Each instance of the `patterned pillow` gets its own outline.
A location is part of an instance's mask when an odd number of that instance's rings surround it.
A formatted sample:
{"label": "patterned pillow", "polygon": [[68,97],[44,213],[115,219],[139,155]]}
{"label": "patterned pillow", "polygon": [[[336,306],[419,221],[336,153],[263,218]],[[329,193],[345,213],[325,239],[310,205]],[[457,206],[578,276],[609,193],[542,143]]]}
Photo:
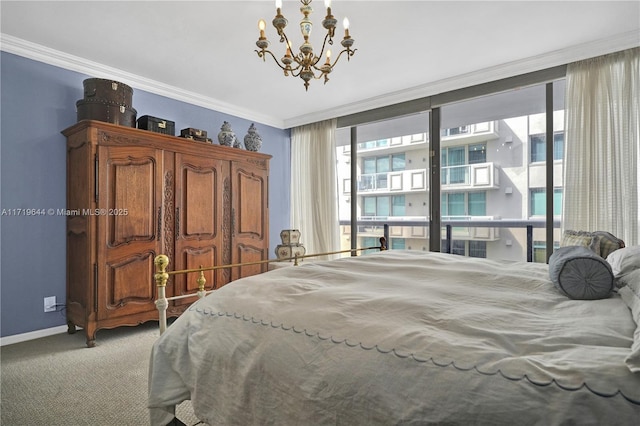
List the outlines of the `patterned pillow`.
{"label": "patterned pillow", "polygon": [[584,231],[565,230],[559,247],[578,246],[582,246],[586,247],[598,255],[600,255],[600,237],[592,234],[594,233]]}
{"label": "patterned pillow", "polygon": [[[586,246],[603,258],[605,258],[614,251],[625,247],[624,241],[605,231],[597,231],[593,232],[583,231],[565,230],[560,246]],[[596,238],[599,240],[595,241],[589,238]]]}
{"label": "patterned pillow", "polygon": [[549,270],[550,278],[556,288],[562,293],[572,299],[589,300],[608,298],[614,290],[614,278],[610,264],[588,248],[583,246],[567,246],[556,249],[549,259]]}
{"label": "patterned pillow", "polygon": [[591,234],[600,237],[600,256],[606,259],[608,255],[614,251],[625,247],[624,241],[616,237],[610,233],[605,231],[596,231]]}

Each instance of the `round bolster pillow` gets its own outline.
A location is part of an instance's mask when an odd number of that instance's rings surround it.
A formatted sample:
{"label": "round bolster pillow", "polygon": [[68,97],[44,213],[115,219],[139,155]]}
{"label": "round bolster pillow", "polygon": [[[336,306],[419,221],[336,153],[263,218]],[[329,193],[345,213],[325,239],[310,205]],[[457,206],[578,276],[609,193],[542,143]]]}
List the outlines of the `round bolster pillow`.
{"label": "round bolster pillow", "polygon": [[570,298],[585,300],[602,299],[610,296],[614,288],[614,277],[610,266],[607,261],[586,247],[582,246],[567,246],[556,249],[549,259],[549,267],[550,279],[559,291]]}

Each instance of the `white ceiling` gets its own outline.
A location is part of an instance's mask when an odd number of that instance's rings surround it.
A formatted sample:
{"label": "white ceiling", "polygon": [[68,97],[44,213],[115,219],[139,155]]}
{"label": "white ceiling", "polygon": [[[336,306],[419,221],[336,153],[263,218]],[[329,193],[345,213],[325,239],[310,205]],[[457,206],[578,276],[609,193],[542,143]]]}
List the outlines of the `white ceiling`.
{"label": "white ceiling", "polygon": [[[640,1],[333,1],[332,10],[339,23],[348,15],[357,52],[348,63],[343,56],[326,85],[315,79],[306,93],[300,78],[286,78],[269,57],[265,63],[255,54],[259,17],[270,22],[275,14],[274,1],[10,1],[1,0],[2,50],[87,73],[95,77],[112,78],[142,89],[278,127],[285,128],[344,115],[562,64],[640,45]],[[283,13],[289,20],[288,37],[301,44],[297,23],[300,18],[299,1],[284,1]],[[323,1],[317,0],[313,2],[314,44],[317,54],[320,48],[321,21],[325,14]],[[284,53],[273,28],[269,23],[266,34],[277,57]],[[340,23],[334,46],[334,57],[343,33]]]}

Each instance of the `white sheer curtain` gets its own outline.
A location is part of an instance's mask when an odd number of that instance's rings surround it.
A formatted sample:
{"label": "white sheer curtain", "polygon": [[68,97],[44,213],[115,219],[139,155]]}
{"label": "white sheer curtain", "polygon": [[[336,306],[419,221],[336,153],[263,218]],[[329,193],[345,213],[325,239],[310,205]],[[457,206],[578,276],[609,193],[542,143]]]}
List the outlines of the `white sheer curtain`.
{"label": "white sheer curtain", "polygon": [[299,229],[301,233],[301,243],[305,246],[307,254],[335,251],[340,249],[337,199],[336,156],[335,135],[336,125],[336,120],[334,119],[308,125],[292,128],[291,159],[292,164],[291,175],[291,224],[294,229]]}
{"label": "white sheer curtain", "polygon": [[640,244],[638,193],[639,186],[638,167],[640,151],[640,99],[640,47],[571,64],[567,68],[567,76],[565,108],[565,136],[563,229],[592,231],[601,230],[610,232],[625,241],[628,246]]}

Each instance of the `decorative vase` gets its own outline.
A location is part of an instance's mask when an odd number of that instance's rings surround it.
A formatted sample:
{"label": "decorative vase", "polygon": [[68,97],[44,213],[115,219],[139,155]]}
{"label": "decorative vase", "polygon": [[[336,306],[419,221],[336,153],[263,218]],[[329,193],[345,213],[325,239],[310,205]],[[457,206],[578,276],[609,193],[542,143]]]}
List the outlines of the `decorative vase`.
{"label": "decorative vase", "polygon": [[258,133],[254,123],[252,123],[249,128],[247,133],[244,138],[245,147],[248,151],[252,151],[257,152],[261,148],[262,142],[261,136]]}
{"label": "decorative vase", "polygon": [[286,244],[288,245],[282,244],[284,245],[278,245],[275,250],[275,253],[278,259],[291,259],[296,257],[296,256],[300,257],[305,255],[306,251],[305,247],[300,244]]}
{"label": "decorative vase", "polygon": [[289,229],[287,230],[282,230],[280,234],[283,246],[284,245],[299,244],[300,236],[300,231],[295,229]]}
{"label": "decorative vase", "polygon": [[224,121],[221,130],[218,134],[218,140],[220,145],[227,146],[233,146],[234,140],[237,138],[230,125],[227,121]]}

